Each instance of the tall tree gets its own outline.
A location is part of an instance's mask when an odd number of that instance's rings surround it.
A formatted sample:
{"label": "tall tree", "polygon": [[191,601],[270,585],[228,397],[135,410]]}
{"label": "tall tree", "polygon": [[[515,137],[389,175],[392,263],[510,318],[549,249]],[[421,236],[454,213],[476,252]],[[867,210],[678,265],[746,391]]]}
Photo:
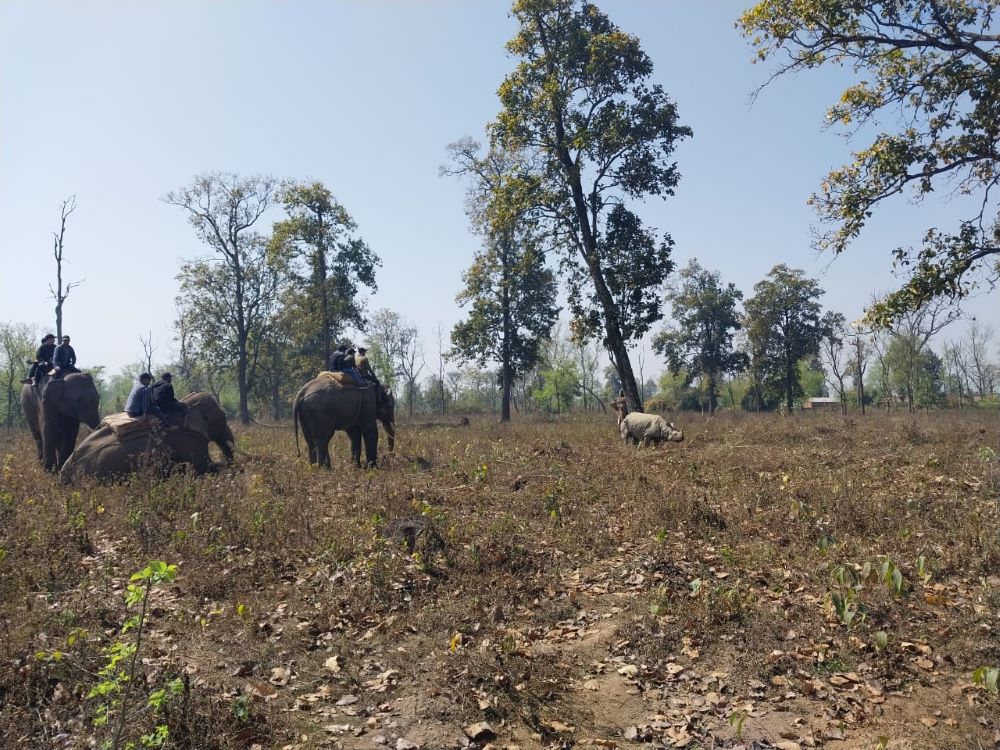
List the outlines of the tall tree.
{"label": "tall tree", "polygon": [[266,176],[241,177],[231,173],[212,172],[196,177],[191,185],[163,196],[164,202],[184,208],[199,239],[211,248],[215,257],[184,263],[178,276],[181,286],[179,306],[190,313],[190,322],[199,328],[204,354],[236,365],[239,396],[239,416],[242,424],[250,424],[248,396],[253,385],[260,346],[273,318],[281,289],[282,271],[272,261],[268,249],[270,238],[256,230],[257,224],[278,199],[278,185],[274,178]]}
{"label": "tall tree", "polygon": [[996,122],[1000,119],[1000,36],[996,32],[996,3],[974,0],[763,0],[744,13],[740,21],[760,60],[781,59],[775,76],[830,65],[853,68],[861,80],[846,89],[827,113],[827,120],[856,133],[862,126],[877,125],[881,116],[898,127],[877,133],[871,145],[853,154],[853,162],[829,173],[813,200],[821,219],[832,227],[818,241],[838,254],[861,233],[868,220],[886,200],[909,192],[918,200],[945,183],[977,198],[968,216],[948,230],[928,229],[921,249],[896,249],[895,262],[911,273],[907,283],[875,304],[868,315],[881,325],[935,297],[960,298],[984,281],[992,288],[1000,276],[1000,217],[994,189],[1000,179],[1000,152]]}
{"label": "tall tree", "polygon": [[357,234],[357,225],[346,210],[321,182],[284,183],[279,196],[289,217],[275,224],[271,249],[289,269],[293,283],[286,305],[295,308],[296,325],[289,331],[296,346],[311,362],[312,370],[325,368],[334,348],[333,340],[348,326],[362,327],[363,311],[359,296],[361,285],[376,291],[375,270],[380,264],[379,258]]}
{"label": "tall tree", "polygon": [[595,5],[577,0],[515,0],[512,11],[520,30],[506,47],[520,62],[499,88],[502,109],[491,129],[492,141],[503,148],[528,154],[534,168],[527,179],[513,180],[506,194],[511,204],[534,207],[565,248],[576,337],[599,332],[614,362],[631,408],[642,411],[642,403],[628,353],[628,341],[641,337],[662,314],[659,289],[671,269],[669,234],[657,241],[626,204],[632,200],[672,194],[680,176],[672,157],[677,141],[691,135],[690,128],[679,125],[676,107],[660,85],[649,83],[654,66],[636,38],[621,31]]}
{"label": "tall tree", "polygon": [[541,237],[536,222],[523,211],[505,211],[502,205],[504,181],[511,178],[523,179],[528,166],[516,155],[494,147],[480,157],[480,144],[466,138],[449,145],[453,165],[442,169],[443,173],[465,176],[468,180],[467,211],[473,226],[483,237],[483,246],[462,278],[466,284],[456,299],[462,307],[470,306],[468,317],[454,326],[451,336],[453,351],[461,360],[498,364],[501,393],[501,422],[511,419],[511,395],[514,378],[537,364],[542,341],[547,338],[558,313],[554,275],[546,266]]}
{"label": "tall tree", "polygon": [[856,395],[856,403],[863,416],[866,412],[866,401],[864,380],[865,374],[871,354],[871,345],[867,338],[867,334],[859,329],[856,325],[852,325],[848,331],[850,356],[847,368],[849,374],[852,378]]}
{"label": "tall tree", "polygon": [[784,401],[785,408],[791,412],[796,397],[803,393],[798,364],[804,358],[818,356],[824,331],[821,319],[820,297],[824,292],[815,280],[806,278],[802,271],[779,264],[773,268],[765,279],[755,285],[755,295],[745,303],[745,322],[750,348],[751,361],[750,366],[758,392],[764,394],[767,403]]}
{"label": "tall tree", "polygon": [[734,349],[734,335],[742,327],[737,307],[744,294],[731,283],[723,286],[720,280],[720,274],[704,268],[693,258],[686,267],[680,271],[677,283],[666,293],[672,309],[674,323],[661,330],[653,339],[653,350],[666,357],[668,366],[674,375],[686,370],[690,377],[700,377],[707,391],[710,414],[716,411],[718,399],[718,383],[720,376],[742,370],[747,364],[746,354]]}
{"label": "tall tree", "polygon": [[821,344],[822,356],[828,366],[827,375],[827,383],[836,393],[841,405],[841,412],[846,415],[848,402],[845,381],[850,369],[851,353],[846,348],[845,342],[848,336],[846,318],[842,313],[830,311],[823,316],[822,325],[824,332]]}
{"label": "tall tree", "polygon": [[53,255],[56,262],[56,287],[49,286],[50,294],[55,301],[55,314],[57,342],[61,341],[63,334],[63,306],[71,290],[83,282],[77,281],[63,283],[63,270],[66,226],[68,218],[77,208],[75,196],[71,196],[62,202],[60,212],[60,228],[58,232],[53,232]]}

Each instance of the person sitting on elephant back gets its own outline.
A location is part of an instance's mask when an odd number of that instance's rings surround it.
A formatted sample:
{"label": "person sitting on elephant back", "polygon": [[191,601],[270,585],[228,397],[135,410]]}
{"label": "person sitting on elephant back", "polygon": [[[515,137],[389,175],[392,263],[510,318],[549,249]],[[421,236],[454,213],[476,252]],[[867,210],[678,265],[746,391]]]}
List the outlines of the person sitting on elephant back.
{"label": "person sitting on elephant back", "polygon": [[70,336],[64,335],[60,344],[54,349],[52,360],[52,365],[56,371],[55,377],[59,378],[68,374],[80,372],[76,367],[76,352],[70,344]]}
{"label": "person sitting on elephant back", "polygon": [[359,373],[367,380],[379,386],[380,382],[375,374],[370,362],[366,354],[367,350],[365,347],[359,347],[358,352],[355,358],[355,366]]}
{"label": "person sitting on elephant back", "polygon": [[36,352],[35,357],[27,376],[21,383],[34,385],[40,384],[43,374],[47,373],[52,366],[53,355],[56,348],[55,342],[56,338],[54,334],[49,333],[41,339],[41,344]]}
{"label": "person sitting on elephant back", "polygon": [[139,377],[139,381],[132,388],[126,401],[125,412],[130,417],[138,419],[151,414],[159,418],[161,426],[167,426],[163,413],[154,401],[151,386],[152,378],[151,374],[143,372]]}
{"label": "person sitting on elephant back", "polygon": [[346,355],[347,345],[344,344],[337,347],[337,348],[331,356],[328,363],[328,371],[333,372],[340,372],[343,368],[343,362]]}
{"label": "person sitting on elephant back", "polygon": [[185,404],[176,399],[172,383],[172,373],[166,372],[161,374],[161,379],[151,386],[152,399],[154,404],[159,408],[164,415],[168,415],[172,413],[178,413],[182,415],[186,413],[187,409]]}
{"label": "person sitting on elephant back", "polygon": [[355,349],[353,347],[346,349],[346,354],[342,361],[341,370],[345,373],[350,375],[358,387],[365,387],[367,383],[356,367],[355,354]]}

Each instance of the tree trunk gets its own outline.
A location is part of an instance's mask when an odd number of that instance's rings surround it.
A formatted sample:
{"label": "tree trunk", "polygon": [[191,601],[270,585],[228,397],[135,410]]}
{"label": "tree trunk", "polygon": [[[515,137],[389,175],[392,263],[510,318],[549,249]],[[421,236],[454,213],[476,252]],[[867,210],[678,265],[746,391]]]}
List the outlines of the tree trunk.
{"label": "tree trunk", "polygon": [[708,389],[709,410],[710,416],[715,414],[717,407],[717,389],[715,376],[711,373],[706,373]]}
{"label": "tree trunk", "polygon": [[509,281],[509,258],[507,245],[509,238],[505,237],[503,243],[501,300],[502,314],[501,369],[501,386],[502,392],[500,422],[509,422],[511,418],[510,403],[511,399],[512,373],[511,362],[512,354],[510,349],[511,319]]}

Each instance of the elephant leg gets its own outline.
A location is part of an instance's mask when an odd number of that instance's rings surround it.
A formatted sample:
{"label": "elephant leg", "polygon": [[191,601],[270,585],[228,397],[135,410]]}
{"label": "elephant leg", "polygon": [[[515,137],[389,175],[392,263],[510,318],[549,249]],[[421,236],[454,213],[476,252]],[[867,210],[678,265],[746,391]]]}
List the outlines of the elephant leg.
{"label": "elephant leg", "polygon": [[377,426],[373,424],[371,428],[364,431],[363,434],[366,458],[366,467],[374,467],[377,465],[378,451],[378,431]]}
{"label": "elephant leg", "polygon": [[351,447],[351,458],[355,465],[360,466],[361,442],[362,434],[360,428],[356,426],[353,426],[346,429],[346,431],[350,439]]}
{"label": "elephant leg", "polygon": [[79,430],[79,422],[74,420],[66,422],[63,427],[60,447],[57,458],[57,466],[56,470],[60,470],[74,451]]}
{"label": "elephant leg", "polygon": [[335,434],[335,430],[333,433],[321,435],[315,443],[316,463],[322,467],[327,469],[331,468],[329,449],[329,444]]}

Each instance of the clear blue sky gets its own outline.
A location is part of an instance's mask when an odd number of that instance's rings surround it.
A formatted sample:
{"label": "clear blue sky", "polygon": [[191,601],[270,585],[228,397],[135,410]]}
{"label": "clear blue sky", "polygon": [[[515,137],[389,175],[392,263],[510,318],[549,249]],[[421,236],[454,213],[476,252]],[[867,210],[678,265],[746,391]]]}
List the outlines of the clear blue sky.
{"label": "clear blue sky", "polygon": [[[462,183],[437,176],[449,143],[467,134],[479,138],[497,110],[496,88],[514,63],[503,47],[515,31],[504,0],[198,1],[93,2],[4,0],[0,13],[0,319],[54,327],[48,285],[55,272],[50,248],[62,199],[75,193],[79,207],[67,226],[67,278],[85,280],[66,301],[65,323],[84,366],[102,363],[114,370],[140,358],[139,335],[151,330],[161,363],[171,357],[177,268],[182,260],[205,254],[181,210],[159,199],[207,170],[322,180],[353,215],[363,236],[384,261],[369,308],[392,307],[420,328],[430,353],[436,324],[450,328],[463,314],[453,301],[478,240],[467,230]],[[656,65],[654,77],[677,101],[682,121],[696,133],[676,154],[683,177],[675,198],[650,201],[643,209],[649,224],[673,234],[679,264],[694,256],[748,293],[776,262],[800,267],[821,280],[827,306],[857,318],[872,292],[892,288],[890,248],[919,241],[925,227],[948,220],[958,209],[946,198],[917,207],[902,202],[880,215],[849,253],[832,262],[809,249],[812,214],[805,201],[829,169],[846,161],[852,144],[823,127],[823,112],[848,80],[836,71],[776,81],[750,107],[748,94],[768,77],[733,24],[746,2],[605,1],[598,4],[624,30],[637,34]],[[1000,329],[1000,307],[996,293],[966,306],[981,319]]]}

